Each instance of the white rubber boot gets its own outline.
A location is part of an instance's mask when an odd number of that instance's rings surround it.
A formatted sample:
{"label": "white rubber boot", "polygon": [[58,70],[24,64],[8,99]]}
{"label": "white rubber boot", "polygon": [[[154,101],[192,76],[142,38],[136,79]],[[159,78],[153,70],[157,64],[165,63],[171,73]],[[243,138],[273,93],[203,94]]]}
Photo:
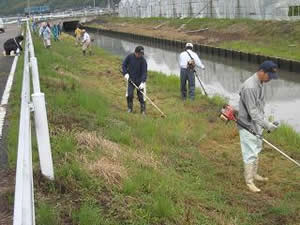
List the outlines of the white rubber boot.
{"label": "white rubber boot", "polygon": [[256,187],[253,181],[254,180],[254,176],[253,172],[254,172],[253,166],[254,168],[254,163],[250,163],[248,164],[244,164],[244,173],[246,184],[251,192],[252,192],[256,193],[261,191],[260,189]]}
{"label": "white rubber boot", "polygon": [[269,179],[267,177],[263,177],[261,176],[257,173],[258,169],[258,160],[259,162],[258,158],[255,162],[254,160],[253,169],[254,179],[258,181],[267,182]]}

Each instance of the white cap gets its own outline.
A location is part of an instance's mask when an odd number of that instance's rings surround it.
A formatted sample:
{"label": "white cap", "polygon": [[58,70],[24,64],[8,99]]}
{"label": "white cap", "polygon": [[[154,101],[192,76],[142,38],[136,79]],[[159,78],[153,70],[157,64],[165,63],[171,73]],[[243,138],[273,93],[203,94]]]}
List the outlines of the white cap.
{"label": "white cap", "polygon": [[186,47],[185,45],[186,48],[189,47],[193,48],[193,44],[191,43],[186,43]]}

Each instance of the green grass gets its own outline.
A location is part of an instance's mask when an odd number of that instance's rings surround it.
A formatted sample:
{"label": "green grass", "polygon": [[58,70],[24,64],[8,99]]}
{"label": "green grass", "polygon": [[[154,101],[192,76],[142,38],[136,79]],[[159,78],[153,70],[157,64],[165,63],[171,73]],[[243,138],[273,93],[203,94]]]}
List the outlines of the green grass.
{"label": "green grass", "polygon": [[77,211],[75,211],[73,215],[73,219],[77,225],[89,225],[91,224],[96,225],[100,225],[102,224],[101,221],[100,209],[98,207],[87,204],[85,204]]}
{"label": "green grass", "polygon": [[39,204],[36,208],[36,216],[37,214],[36,220],[37,224],[50,225],[58,225],[60,224],[59,219],[59,212],[57,208],[56,208],[52,205],[45,203],[39,203]]}
{"label": "green grass", "polygon": [[[36,54],[38,59],[42,91],[46,94],[47,108],[55,173],[55,182],[47,181],[40,174],[38,158],[34,156],[35,194],[37,208],[37,221],[47,221],[36,224],[72,224],[76,225],[95,224],[111,225],[190,224],[237,224],[241,225],[266,224],[286,224],[297,225],[299,219],[299,183],[295,178],[300,175],[298,170],[288,161],[283,159],[275,152],[267,148],[261,156],[261,171],[270,177],[269,184],[259,184],[263,191],[259,196],[248,192],[242,178],[242,162],[237,131],[233,124],[227,126],[218,120],[218,113],[225,100],[218,96],[210,98],[201,95],[198,89],[195,101],[182,102],[180,98],[178,77],[149,72],[148,93],[151,98],[167,115],[165,119],[147,102],[147,117],[140,116],[138,102],[134,100],[134,114],[126,114],[125,83],[119,72],[120,59],[109,54],[98,48],[93,48],[94,56],[84,58],[71,37],[64,35],[62,41],[53,44],[53,48],[45,50],[39,38],[34,37]],[[18,125],[20,86],[22,65],[19,64],[11,105],[9,139],[9,159],[11,167],[15,166]],[[287,152],[298,159],[300,138],[290,127],[282,126],[279,130],[267,136],[276,144],[285,147]]]}
{"label": "green grass", "polygon": [[[204,42],[213,37],[213,40],[208,43],[210,45],[223,48],[264,55],[296,60],[300,61],[300,43],[299,39],[300,31],[300,21],[260,21],[249,19],[227,19],[205,18],[187,18],[183,19],[173,18],[134,18],[112,17],[100,17],[100,21],[105,21],[114,24],[135,24],[139,27],[143,26],[155,26],[164,23],[168,23],[163,27],[173,28],[174,32],[173,39],[181,39],[183,35],[175,30],[185,24],[184,30],[195,30],[209,28],[207,32],[200,34],[204,37]],[[93,22],[89,25],[95,27],[100,26]],[[152,35],[164,35],[162,34],[155,34],[155,31]],[[189,40],[187,36],[184,41]]]}

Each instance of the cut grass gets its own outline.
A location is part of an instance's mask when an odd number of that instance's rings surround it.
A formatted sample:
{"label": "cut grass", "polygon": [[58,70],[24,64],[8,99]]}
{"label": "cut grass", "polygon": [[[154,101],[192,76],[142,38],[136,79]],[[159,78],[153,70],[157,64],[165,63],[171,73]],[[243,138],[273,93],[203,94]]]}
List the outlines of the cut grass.
{"label": "cut grass", "polygon": [[[109,224],[113,225],[170,224],[240,224],[244,225],[261,224],[287,224],[296,225],[299,220],[299,183],[296,179],[300,174],[289,162],[268,149],[261,157],[261,168],[264,175],[270,175],[271,181],[267,184],[258,184],[264,191],[258,195],[247,192],[242,175],[242,164],[237,129],[232,125],[226,126],[217,119],[219,110],[225,101],[220,97],[209,98],[200,95],[198,89],[195,101],[181,102],[179,91],[179,79],[174,76],[167,77],[160,73],[150,72],[148,82],[148,93],[156,104],[167,114],[167,118],[162,119],[157,111],[148,103],[146,118],[137,113],[130,114],[126,113],[125,92],[125,84],[118,71],[120,60],[98,48],[94,48],[94,55],[90,57],[81,56],[79,48],[75,48],[73,38],[64,34],[61,41],[53,44],[52,49],[44,49],[39,38],[34,38],[41,79],[41,89],[46,95],[48,115],[55,171],[55,181],[51,182],[44,179],[39,172],[38,160],[35,156],[34,168],[38,221],[52,221],[52,224]],[[299,159],[299,135],[290,128],[283,126],[268,137],[276,144],[287,147],[288,153]],[[14,88],[10,117],[12,125],[18,122],[18,102],[21,64],[19,65],[17,83]],[[9,136],[9,153],[11,166],[15,166],[16,144],[17,126],[11,126]],[[134,108],[138,113],[139,106],[135,99]]]}

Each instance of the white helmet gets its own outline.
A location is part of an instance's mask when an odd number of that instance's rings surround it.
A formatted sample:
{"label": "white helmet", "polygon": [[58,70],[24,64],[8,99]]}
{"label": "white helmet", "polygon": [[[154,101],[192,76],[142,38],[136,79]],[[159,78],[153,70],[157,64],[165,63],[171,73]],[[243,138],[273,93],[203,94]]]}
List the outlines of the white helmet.
{"label": "white helmet", "polygon": [[186,43],[186,47],[185,45],[186,48],[189,47],[193,48],[193,44],[191,43]]}

